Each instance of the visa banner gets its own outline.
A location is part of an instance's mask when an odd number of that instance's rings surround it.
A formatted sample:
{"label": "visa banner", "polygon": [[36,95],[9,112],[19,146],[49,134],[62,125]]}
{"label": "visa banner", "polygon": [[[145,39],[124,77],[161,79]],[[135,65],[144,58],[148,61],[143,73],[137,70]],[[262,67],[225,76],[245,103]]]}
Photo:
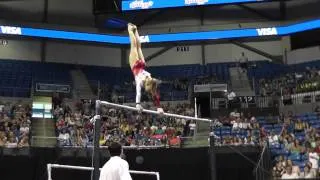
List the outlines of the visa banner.
{"label": "visa banner", "polygon": [[123,0],[122,3],[122,11],[140,10],[147,9],[154,9],[169,8],[182,7],[197,6],[210,5],[229,4],[246,3],[263,2],[267,2],[272,0]]}
{"label": "visa banner", "polygon": [[[142,43],[153,43],[174,42],[197,41],[205,41],[225,39],[244,38],[256,37],[269,36],[284,36],[299,32],[301,32],[320,28],[320,19],[315,19],[317,20],[312,20],[289,25],[283,26],[276,26],[260,28],[254,28],[232,29],[210,31],[175,33],[153,34],[147,34],[139,37]],[[95,33],[91,33],[77,32],[57,30],[52,30],[37,28],[16,27],[4,26],[0,26],[0,35],[13,35],[31,37],[41,38],[58,39],[67,40],[82,41],[100,43],[105,43],[122,45],[126,45],[130,44],[128,35],[99,34]]]}
{"label": "visa banner", "polygon": [[2,34],[6,34],[17,35],[21,35],[22,33],[21,29],[20,27],[4,26],[0,26],[0,30]]}

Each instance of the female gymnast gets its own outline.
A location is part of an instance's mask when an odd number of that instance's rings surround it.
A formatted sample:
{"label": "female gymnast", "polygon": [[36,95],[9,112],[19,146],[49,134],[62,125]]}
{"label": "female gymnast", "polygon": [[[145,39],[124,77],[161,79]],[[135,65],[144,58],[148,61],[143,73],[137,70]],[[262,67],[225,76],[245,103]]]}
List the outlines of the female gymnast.
{"label": "female gymnast", "polygon": [[128,26],[128,31],[130,40],[131,48],[130,46],[129,63],[132,71],[135,78],[136,88],[136,108],[138,108],[140,112],[141,110],[142,112],[143,108],[140,103],[141,97],[141,91],[142,87],[144,88],[146,92],[150,94],[153,98],[154,104],[157,108],[158,113],[163,113],[163,109],[160,106],[160,97],[159,92],[157,88],[157,86],[160,81],[154,78],[152,78],[150,73],[145,70],[146,63],[141,49],[141,44],[137,28],[134,24],[129,23]]}

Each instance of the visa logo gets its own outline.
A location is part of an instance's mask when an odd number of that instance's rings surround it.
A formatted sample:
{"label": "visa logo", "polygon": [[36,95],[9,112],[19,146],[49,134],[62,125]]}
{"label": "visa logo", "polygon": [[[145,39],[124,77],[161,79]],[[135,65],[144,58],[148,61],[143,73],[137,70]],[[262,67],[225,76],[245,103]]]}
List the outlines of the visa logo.
{"label": "visa logo", "polygon": [[140,8],[143,9],[148,9],[153,6],[154,2],[152,1],[145,2],[142,0],[137,0],[135,1],[134,1],[129,4],[131,10],[132,9]]}
{"label": "visa logo", "polygon": [[276,28],[274,27],[270,28],[264,28],[256,29],[258,33],[259,36],[275,35],[279,34],[278,33]]}
{"label": "visa logo", "polygon": [[149,36],[147,35],[145,36],[140,36],[139,40],[140,40],[141,43],[146,43],[150,42]]}
{"label": "visa logo", "polygon": [[22,31],[20,27],[3,26],[0,26],[1,30],[2,33],[5,34],[6,34],[21,35],[22,33]]}

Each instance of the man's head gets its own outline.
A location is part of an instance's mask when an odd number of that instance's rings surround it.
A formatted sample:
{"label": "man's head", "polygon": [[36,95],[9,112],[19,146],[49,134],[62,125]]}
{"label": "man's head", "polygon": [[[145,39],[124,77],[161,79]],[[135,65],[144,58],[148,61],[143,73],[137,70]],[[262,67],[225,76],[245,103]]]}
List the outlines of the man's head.
{"label": "man's head", "polygon": [[117,143],[118,142],[113,142],[108,148],[109,152],[111,157],[116,156],[120,156],[122,153],[122,148],[121,144]]}

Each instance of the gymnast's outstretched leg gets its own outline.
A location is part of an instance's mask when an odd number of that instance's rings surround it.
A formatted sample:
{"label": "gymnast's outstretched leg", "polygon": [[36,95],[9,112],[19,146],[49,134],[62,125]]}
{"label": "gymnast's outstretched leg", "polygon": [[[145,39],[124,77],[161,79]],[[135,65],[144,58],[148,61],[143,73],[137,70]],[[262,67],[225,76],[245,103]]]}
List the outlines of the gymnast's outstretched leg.
{"label": "gymnast's outstretched leg", "polygon": [[[138,47],[138,43],[136,38],[135,31],[137,31],[137,27],[134,25],[130,23],[128,25],[128,31],[130,42],[130,49],[129,58],[129,62],[131,69],[132,69],[135,63],[139,60]],[[141,48],[141,45],[140,46]]]}

